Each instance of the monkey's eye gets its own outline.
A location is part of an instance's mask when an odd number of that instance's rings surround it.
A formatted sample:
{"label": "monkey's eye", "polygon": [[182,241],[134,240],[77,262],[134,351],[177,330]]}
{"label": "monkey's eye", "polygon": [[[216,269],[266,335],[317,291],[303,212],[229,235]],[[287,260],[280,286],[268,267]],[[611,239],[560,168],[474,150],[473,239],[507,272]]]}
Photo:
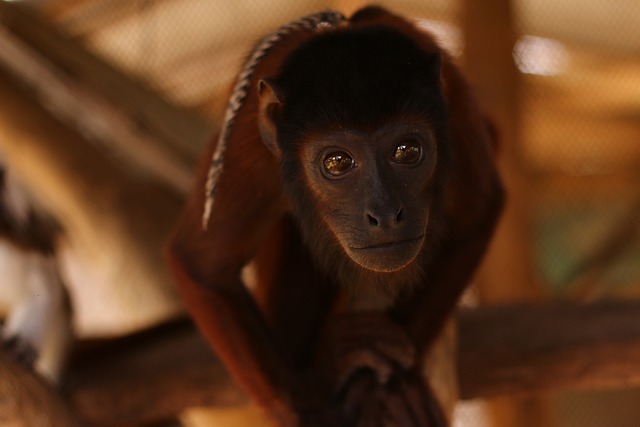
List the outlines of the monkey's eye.
{"label": "monkey's eye", "polygon": [[396,146],[392,155],[392,159],[394,162],[406,164],[414,164],[418,162],[421,158],[422,154],[422,149],[420,144],[416,141],[404,141]]}
{"label": "monkey's eye", "polygon": [[340,176],[350,171],[355,166],[355,162],[353,158],[347,153],[342,151],[335,151],[337,152],[332,152],[326,155],[323,161],[323,165],[325,172],[331,176]]}

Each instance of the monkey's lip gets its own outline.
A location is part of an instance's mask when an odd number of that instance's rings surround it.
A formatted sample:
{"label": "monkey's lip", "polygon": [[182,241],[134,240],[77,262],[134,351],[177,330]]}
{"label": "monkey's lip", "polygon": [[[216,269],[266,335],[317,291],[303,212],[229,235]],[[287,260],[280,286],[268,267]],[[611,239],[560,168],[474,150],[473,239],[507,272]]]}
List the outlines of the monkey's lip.
{"label": "monkey's lip", "polygon": [[387,242],[373,245],[369,246],[357,247],[351,247],[352,250],[357,251],[383,250],[399,248],[399,247],[408,246],[423,240],[424,234],[417,237],[404,240]]}

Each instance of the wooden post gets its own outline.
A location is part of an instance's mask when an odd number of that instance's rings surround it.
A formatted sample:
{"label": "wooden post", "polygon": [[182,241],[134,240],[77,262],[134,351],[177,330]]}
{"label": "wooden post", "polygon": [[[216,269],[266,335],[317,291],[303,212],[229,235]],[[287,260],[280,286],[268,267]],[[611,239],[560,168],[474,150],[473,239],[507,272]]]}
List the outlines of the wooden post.
{"label": "wooden post", "polygon": [[[462,25],[465,43],[463,65],[484,109],[495,123],[499,137],[499,166],[507,193],[507,202],[499,225],[478,276],[478,289],[481,304],[505,303],[541,299],[542,293],[536,283],[534,269],[532,265],[532,242],[527,214],[527,188],[520,153],[520,123],[521,105],[520,76],[514,62],[512,52],[518,36],[513,23],[513,0],[490,0],[484,1],[464,0],[462,12]],[[535,427],[549,424],[545,402],[541,399],[515,400],[505,398],[492,401],[489,410],[496,426],[508,426]]]}
{"label": "wooden post", "polygon": [[498,156],[500,171],[507,190],[507,203],[495,236],[482,268],[479,278],[490,285],[479,287],[483,302],[491,303],[538,299],[541,293],[536,283],[531,251],[532,242],[527,207],[528,202],[526,179],[520,151],[521,78],[513,59],[512,53],[516,40],[516,33],[512,21],[511,0],[490,0],[482,2],[467,0],[462,12],[462,26],[465,36],[463,67],[484,110],[496,126],[499,141]]}

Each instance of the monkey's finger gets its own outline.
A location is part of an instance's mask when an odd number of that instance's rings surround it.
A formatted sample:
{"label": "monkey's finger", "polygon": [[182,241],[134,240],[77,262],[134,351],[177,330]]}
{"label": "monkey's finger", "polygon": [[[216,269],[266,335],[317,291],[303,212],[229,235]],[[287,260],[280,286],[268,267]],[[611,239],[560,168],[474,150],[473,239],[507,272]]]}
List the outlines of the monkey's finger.
{"label": "monkey's finger", "polygon": [[383,387],[379,384],[371,374],[363,372],[354,379],[354,381],[348,391],[348,393],[343,402],[343,409],[346,416],[344,425],[351,427],[400,427],[390,417],[386,409]]}
{"label": "monkey's finger", "polygon": [[435,427],[436,425],[432,423],[432,418],[430,414],[430,406],[429,402],[432,400],[429,396],[425,396],[421,388],[415,386],[415,385],[405,381],[400,381],[399,388],[404,400],[411,412],[412,417],[415,421],[417,426],[424,427]]}
{"label": "monkey's finger", "polygon": [[360,349],[344,355],[338,363],[336,381],[335,386],[337,390],[342,389],[354,376],[358,371],[367,370],[371,371],[379,384],[385,384],[394,372],[394,368],[390,362],[384,357],[375,352],[368,349]]}
{"label": "monkey's finger", "polygon": [[369,372],[362,371],[355,376],[345,387],[342,391],[340,404],[343,413],[348,421],[352,421],[346,425],[356,425],[355,421],[360,418],[360,414],[365,406],[367,401],[375,397],[376,389],[375,391],[376,382],[375,377]]}
{"label": "monkey's finger", "polygon": [[410,404],[400,390],[396,387],[387,388],[386,387],[383,399],[385,403],[385,408],[389,415],[390,420],[389,424],[394,426],[411,427],[427,427],[428,425],[418,424],[413,415],[413,411]]}
{"label": "monkey's finger", "polygon": [[425,385],[419,384],[417,378],[412,378],[407,381],[400,381],[399,387],[407,403],[418,426],[425,427],[439,427],[447,425],[444,415],[440,407],[438,402]]}

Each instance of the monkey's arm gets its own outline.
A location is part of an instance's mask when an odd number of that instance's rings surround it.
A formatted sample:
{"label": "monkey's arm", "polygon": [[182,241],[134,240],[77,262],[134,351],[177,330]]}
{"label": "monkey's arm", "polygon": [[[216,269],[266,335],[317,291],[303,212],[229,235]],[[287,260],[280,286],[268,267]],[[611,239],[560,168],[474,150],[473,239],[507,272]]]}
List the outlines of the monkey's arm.
{"label": "monkey's arm", "polygon": [[430,346],[455,308],[459,298],[469,283],[488,246],[499,218],[504,201],[504,192],[497,170],[495,158],[496,145],[495,136],[486,119],[481,113],[471,92],[458,69],[446,60],[443,64],[444,88],[450,111],[450,135],[453,152],[452,174],[448,187],[449,198],[445,209],[446,237],[427,274],[427,281],[417,296],[397,307],[402,315],[409,318],[411,335],[419,351]]}
{"label": "monkey's arm", "polygon": [[204,154],[205,163],[199,169],[195,189],[170,241],[167,256],[185,305],[205,337],[241,386],[284,425],[295,425],[291,394],[292,379],[273,344],[268,328],[253,298],[240,278],[241,269],[253,257],[265,235],[281,214],[279,179],[269,157],[260,144],[248,140],[230,146],[226,160],[227,167],[220,181],[217,196],[206,231],[201,226],[204,198],[204,186],[211,152]]}

